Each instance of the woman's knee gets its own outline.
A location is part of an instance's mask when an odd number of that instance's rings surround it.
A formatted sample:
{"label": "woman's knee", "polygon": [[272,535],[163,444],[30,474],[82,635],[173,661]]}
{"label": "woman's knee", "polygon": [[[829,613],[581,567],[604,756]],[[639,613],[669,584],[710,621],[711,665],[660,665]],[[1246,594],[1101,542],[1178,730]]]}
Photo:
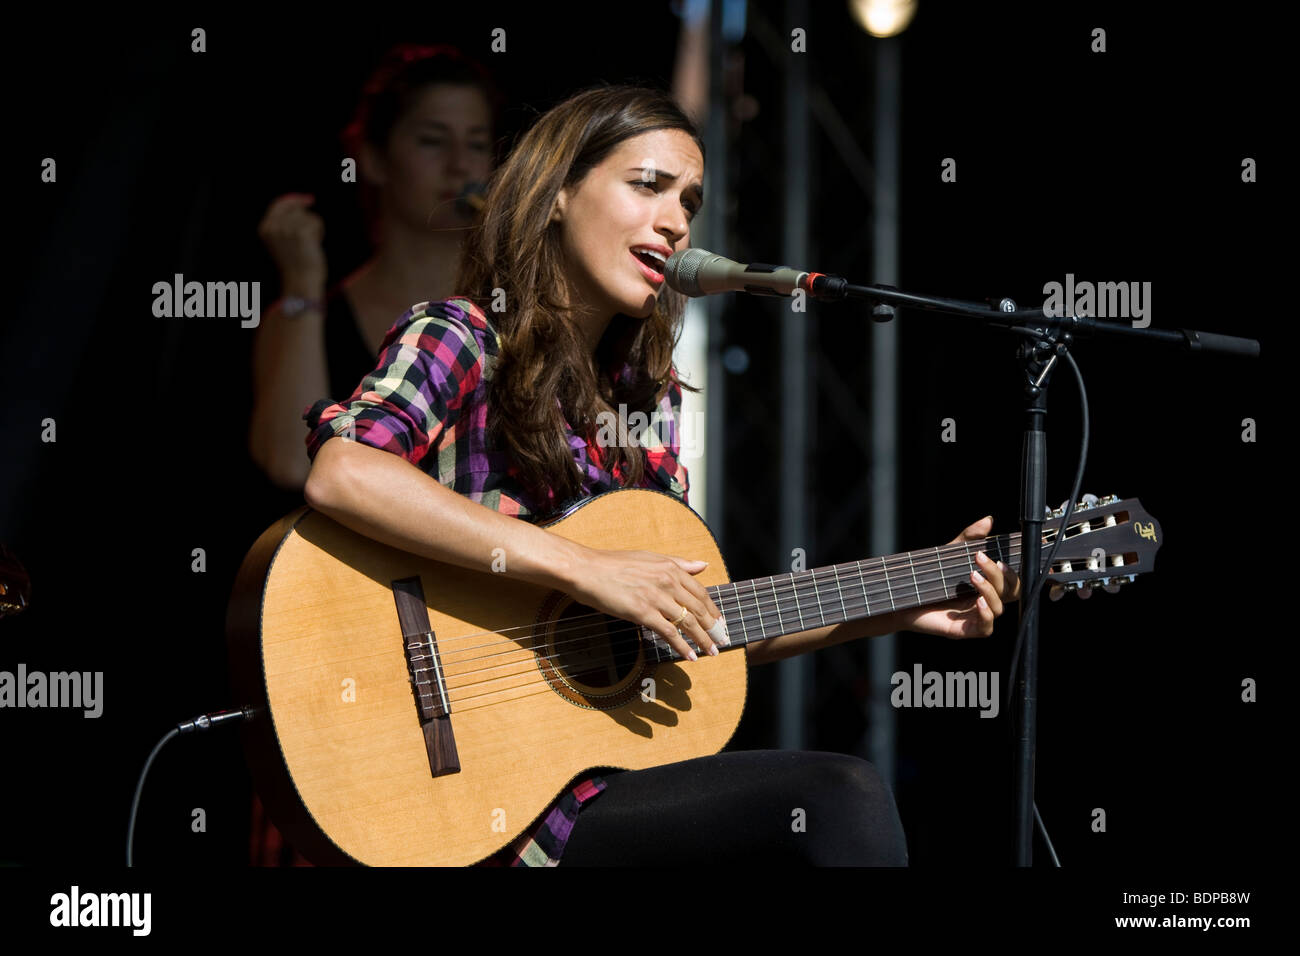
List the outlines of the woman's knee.
{"label": "woman's knee", "polygon": [[863,759],[843,754],[818,754],[804,778],[808,798],[807,823],[809,832],[818,827],[817,839],[807,841],[808,862],[818,865],[906,866],[908,861],[905,837],[892,793],[875,767]]}

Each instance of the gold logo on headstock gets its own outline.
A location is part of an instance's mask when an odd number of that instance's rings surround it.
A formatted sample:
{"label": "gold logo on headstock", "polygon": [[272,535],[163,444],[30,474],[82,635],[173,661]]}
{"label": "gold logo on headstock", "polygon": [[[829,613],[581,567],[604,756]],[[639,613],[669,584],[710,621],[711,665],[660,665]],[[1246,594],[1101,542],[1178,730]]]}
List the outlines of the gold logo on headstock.
{"label": "gold logo on headstock", "polygon": [[1156,535],[1154,529],[1154,522],[1148,522],[1145,527],[1140,522],[1135,520],[1134,523],[1134,530],[1142,537],[1152,541],[1156,541]]}

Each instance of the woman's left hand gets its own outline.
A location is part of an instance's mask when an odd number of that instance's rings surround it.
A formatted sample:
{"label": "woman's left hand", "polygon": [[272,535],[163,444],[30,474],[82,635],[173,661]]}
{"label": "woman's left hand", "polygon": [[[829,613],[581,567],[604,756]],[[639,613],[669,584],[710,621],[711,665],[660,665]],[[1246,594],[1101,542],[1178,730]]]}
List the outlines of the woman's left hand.
{"label": "woman's left hand", "polygon": [[[969,576],[969,581],[979,592],[977,597],[964,596],[941,604],[895,612],[897,629],[937,635],[953,638],[986,637],[992,634],[995,619],[1003,613],[1005,603],[1018,600],[1020,593],[1020,579],[1014,571],[1001,562],[995,562],[982,551],[976,557],[977,571]],[[949,544],[983,540],[992,529],[993,516],[987,516],[968,527]]]}

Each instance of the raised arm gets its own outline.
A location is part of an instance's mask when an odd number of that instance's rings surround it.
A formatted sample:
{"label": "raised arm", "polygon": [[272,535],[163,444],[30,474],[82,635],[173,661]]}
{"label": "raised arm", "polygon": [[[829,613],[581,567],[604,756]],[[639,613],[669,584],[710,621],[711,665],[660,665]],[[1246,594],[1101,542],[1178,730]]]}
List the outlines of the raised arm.
{"label": "raised arm", "polygon": [[[310,465],[302,450],[302,411],[328,391],[323,308],[311,307],[291,317],[281,310],[282,299],[267,310],[255,333],[253,352],[253,405],[248,434],[249,455],[275,485],[290,490],[302,490]],[[323,303],[327,281],[325,259],[322,247],[323,221],[306,208],[313,197],[290,193],[273,200],[258,230],[281,271],[283,295]]]}

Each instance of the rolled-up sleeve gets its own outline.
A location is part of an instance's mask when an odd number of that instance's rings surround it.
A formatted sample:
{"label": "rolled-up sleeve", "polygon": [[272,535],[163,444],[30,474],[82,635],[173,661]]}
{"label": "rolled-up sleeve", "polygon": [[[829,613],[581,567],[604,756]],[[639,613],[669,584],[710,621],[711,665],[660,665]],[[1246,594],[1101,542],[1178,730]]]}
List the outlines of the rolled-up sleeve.
{"label": "rolled-up sleeve", "polygon": [[485,358],[480,344],[461,309],[442,303],[428,303],[409,312],[390,329],[382,344],[377,367],[365,377],[348,401],[335,403],[325,398],[304,411],[303,417],[310,430],[306,438],[308,456],[313,460],[322,445],[331,438],[344,437],[397,454],[417,465],[434,446],[443,430],[453,426],[467,397],[473,393],[483,375]]}

